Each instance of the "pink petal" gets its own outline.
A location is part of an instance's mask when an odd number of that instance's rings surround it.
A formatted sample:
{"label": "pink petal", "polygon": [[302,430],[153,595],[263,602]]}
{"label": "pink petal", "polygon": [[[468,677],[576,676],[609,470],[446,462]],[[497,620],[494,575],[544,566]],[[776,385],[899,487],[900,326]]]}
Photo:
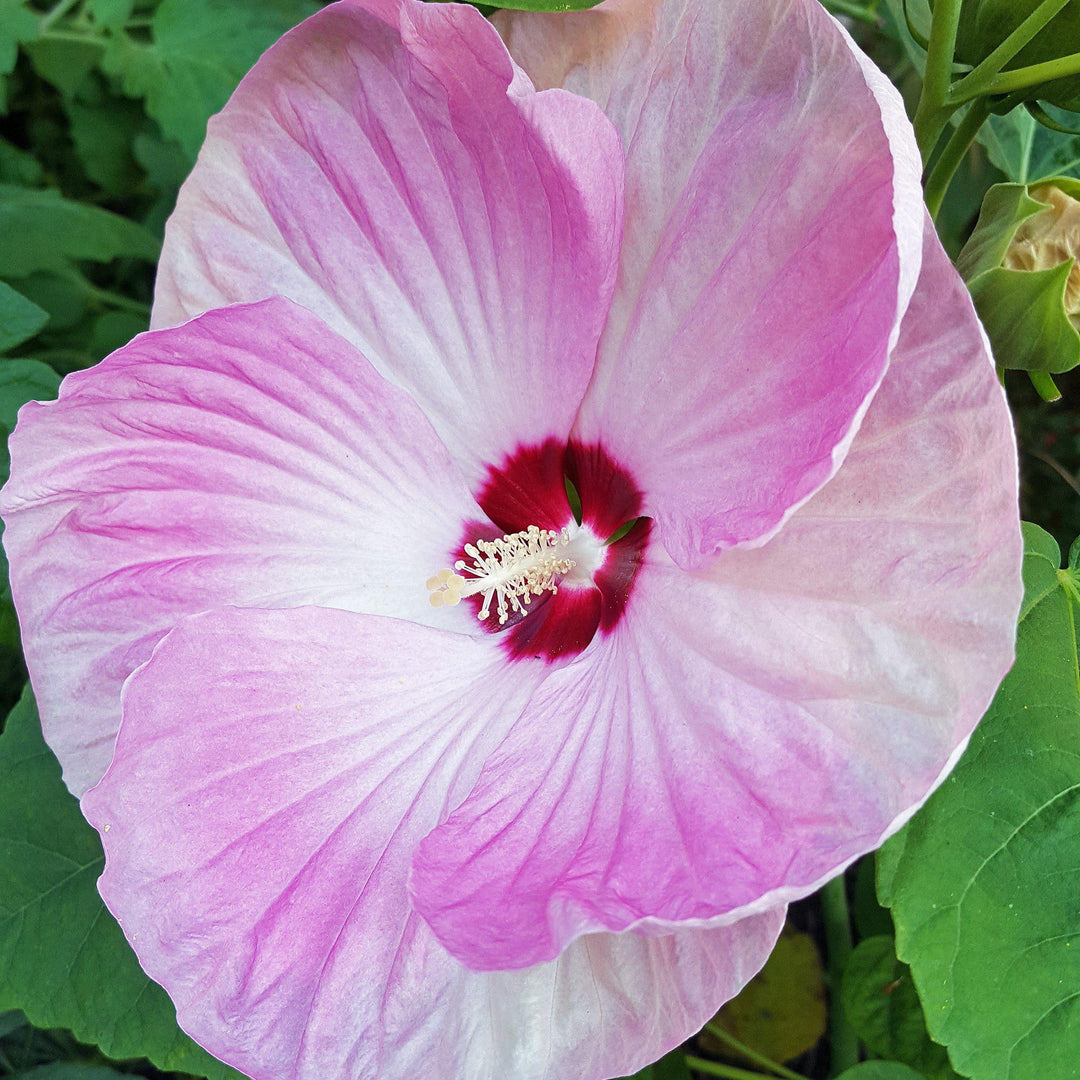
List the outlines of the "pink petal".
{"label": "pink petal", "polygon": [[761,549],[728,551],[700,576],[683,573],[654,545],[610,646],[600,639],[573,665],[551,674],[486,767],[469,798],[418,849],[412,885],[416,906],[454,956],[476,969],[529,965],[553,956],[580,934],[635,926],[718,925],[811,891],[901,826],[951,768],[1012,660],[1016,617],[1021,595],[1015,447],[1009,413],[968,296],[928,223],[924,267],[891,368],[838,476]]}
{"label": "pink petal", "polygon": [[595,374],[574,434],[584,442],[598,442],[627,467],[648,497],[646,512],[657,520],[663,543],[680,566],[703,566],[719,549],[763,542],[836,471],[883,372],[918,273],[923,223],[918,153],[898,95],[815,0],[612,0],[591,11],[565,15],[501,14],[497,20],[514,55],[539,86],[564,86],[599,102],[619,130],[626,152],[626,216],[619,276]]}
{"label": "pink petal", "polygon": [[95,368],[66,378],[57,403],[27,405],[11,439],[12,477],[3,492],[4,535],[28,665],[48,740],[64,767],[65,781],[78,794],[97,781],[107,767],[120,717],[120,685],[182,615],[227,604],[284,607],[314,603],[473,629],[468,613],[432,611],[424,585],[428,577],[447,563],[463,519],[480,515],[447,452],[410,396],[381,379],[358,352],[308,313],[283,299],[209,313],[180,328],[143,335]]}
{"label": "pink petal", "polygon": [[182,1026],[209,1050],[257,1080],[403,1080],[421,1075],[432,1080],[557,1080],[592,1080],[633,1071],[691,1033],[764,962],[783,918],[781,909],[723,931],[687,931],[668,937],[606,936],[579,942],[555,963],[523,972],[477,975],[457,965],[408,906],[406,876],[414,845],[470,787],[487,752],[517,717],[542,672],[541,666],[506,665],[490,638],[470,638],[396,621],[322,609],[261,611],[232,609],[189,618],[170,633],[125,687],[124,721],[109,774],[83,801],[83,809],[101,833],[108,858],[101,893],[124,927],[148,973],[167,988]]}
{"label": "pink petal", "polygon": [[334,5],[299,26],[261,59],[217,118],[167,229],[153,323],[162,326],[223,303],[281,294],[304,304],[364,351],[383,374],[412,392],[473,481],[519,442],[565,439],[589,377],[614,278],[621,218],[622,156],[616,133],[596,105],[561,91],[537,95],[511,60],[493,28],[473,8],[401,0]]}

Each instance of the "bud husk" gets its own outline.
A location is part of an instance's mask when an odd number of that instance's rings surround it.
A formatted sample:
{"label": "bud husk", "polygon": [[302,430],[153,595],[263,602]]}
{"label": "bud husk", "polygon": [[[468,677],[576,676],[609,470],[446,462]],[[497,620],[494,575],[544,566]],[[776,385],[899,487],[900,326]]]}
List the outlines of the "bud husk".
{"label": "bud husk", "polygon": [[998,184],[987,192],[976,228],[956,263],[967,284],[994,351],[998,367],[1048,373],[1062,373],[1080,364],[1080,276],[1075,259],[1080,250],[1080,181],[1062,177],[1031,184]]}

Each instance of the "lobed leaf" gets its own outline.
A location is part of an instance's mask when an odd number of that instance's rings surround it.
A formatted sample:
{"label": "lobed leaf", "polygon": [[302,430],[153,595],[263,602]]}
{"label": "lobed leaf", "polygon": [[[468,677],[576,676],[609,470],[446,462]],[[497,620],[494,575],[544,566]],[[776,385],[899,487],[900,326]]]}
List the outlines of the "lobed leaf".
{"label": "lobed leaf", "polygon": [[686,1061],[686,1056],[681,1047],[677,1049],[639,1072],[627,1080],[692,1080],[692,1076]]}
{"label": "lobed leaf", "polygon": [[907,1066],[896,1062],[882,1061],[870,1061],[859,1064],[843,1072],[836,1080],[924,1080],[924,1077]]}
{"label": "lobed leaf", "polygon": [[87,6],[96,24],[116,29],[123,27],[133,13],[135,5],[135,0],[88,0]]}
{"label": "lobed leaf", "polygon": [[[178,1029],[170,999],[142,971],[120,929],[99,898],[95,886],[104,862],[100,841],[63,784],[57,762],[42,740],[36,709],[28,688],[9,716],[0,739],[0,879],[6,884],[0,894],[0,1009],[19,1007],[36,1026],[69,1028],[78,1039],[98,1045],[110,1058],[147,1057],[162,1069],[185,1071],[216,1080],[236,1080],[241,1075],[210,1057]],[[98,1080],[88,1075],[70,1080]]]}
{"label": "lobed leaf", "polygon": [[236,85],[259,56],[291,27],[319,9],[314,0],[163,0],[152,16],[152,43],[143,43],[120,31],[112,38],[101,63],[105,71],[120,78],[127,94],[145,99],[147,113],[157,120],[166,137],[178,140],[193,161],[204,138],[208,118],[223,106]]}
{"label": "lobed leaf", "polygon": [[40,1066],[16,1074],[11,1080],[129,1080],[126,1074],[118,1072],[110,1067],[73,1062],[59,1062]]}
{"label": "lobed leaf", "polygon": [[881,935],[862,940],[854,950],[843,973],[841,993],[844,1009],[857,1035],[873,1054],[908,1065],[930,1080],[957,1080],[944,1048],[929,1038],[922,1008],[907,968],[897,959],[892,936]]}
{"label": "lobed leaf", "polygon": [[6,352],[35,335],[48,322],[48,314],[39,306],[0,280],[0,352]]}
{"label": "lobed leaf", "polygon": [[[733,1000],[724,1005],[715,1018],[714,1024],[756,1051],[777,1062],[789,1061],[815,1046],[824,1034],[827,1026],[827,1014],[824,981],[821,959],[813,939],[807,934],[793,930],[789,924],[781,935],[764,967]],[[703,1044],[719,1050],[723,1044],[711,1044],[709,1033],[702,1035]]]}
{"label": "lobed leaf", "polygon": [[1025,525],[1025,598],[1020,617],[1017,659],[958,767],[915,819],[879,852],[879,895],[894,913],[898,957],[910,964],[932,1037],[947,1046],[955,1069],[974,1080],[1037,1080],[1074,1075],[1080,1056],[1080,668],[1076,632],[1080,595],[1080,546],[1074,545],[1068,568],[1060,569],[1060,552],[1052,537],[1036,526]]}
{"label": "lobed leaf", "polygon": [[10,73],[15,67],[19,45],[35,40],[40,35],[40,16],[29,8],[23,0],[0,0],[0,75]]}
{"label": "lobed leaf", "polygon": [[[16,359],[0,359],[0,486],[7,480],[10,463],[7,447],[7,440],[16,423],[18,410],[29,400],[50,400],[58,394],[60,378],[48,365],[34,360]],[[14,625],[14,612],[11,608],[11,595],[8,580],[8,565],[4,553],[0,548],[0,654],[8,643],[2,631],[8,624]],[[0,283],[0,306],[3,301],[3,283]],[[0,318],[0,332],[4,328]],[[0,522],[0,534],[4,527]]]}
{"label": "lobed leaf", "polygon": [[66,199],[53,189],[41,190],[0,183],[0,263],[5,277],[20,278],[40,271],[67,272],[73,260],[86,259],[103,262],[125,256],[155,261],[161,246],[156,237],[141,225],[101,208]]}
{"label": "lobed leaf", "polygon": [[990,161],[1003,172],[1010,181],[1025,184],[1056,176],[1080,177],[1080,136],[1054,131],[1035,120],[1025,108],[1018,107],[1003,116],[992,115],[980,131],[978,138],[985,145]]}

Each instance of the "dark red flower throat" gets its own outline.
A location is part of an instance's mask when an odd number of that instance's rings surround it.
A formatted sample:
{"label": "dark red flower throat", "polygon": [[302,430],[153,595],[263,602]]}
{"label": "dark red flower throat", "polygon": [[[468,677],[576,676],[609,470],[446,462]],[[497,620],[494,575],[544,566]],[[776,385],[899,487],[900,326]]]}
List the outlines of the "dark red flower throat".
{"label": "dark red flower throat", "polygon": [[[531,601],[525,614],[511,612],[503,624],[492,614],[481,623],[489,631],[502,634],[505,651],[513,658],[535,657],[551,661],[581,652],[598,632],[609,633],[625,610],[647,543],[652,521],[641,517],[642,495],[630,475],[598,445],[565,444],[553,439],[539,445],[519,448],[498,467],[491,467],[477,501],[493,523],[468,522],[456,558],[468,561],[465,545],[527,530],[531,526],[553,531],[585,529],[603,545],[600,560],[588,581],[571,572],[555,593],[544,593]],[[483,602],[479,594],[467,598],[479,614]],[[571,505],[574,492],[580,501],[580,508]]]}

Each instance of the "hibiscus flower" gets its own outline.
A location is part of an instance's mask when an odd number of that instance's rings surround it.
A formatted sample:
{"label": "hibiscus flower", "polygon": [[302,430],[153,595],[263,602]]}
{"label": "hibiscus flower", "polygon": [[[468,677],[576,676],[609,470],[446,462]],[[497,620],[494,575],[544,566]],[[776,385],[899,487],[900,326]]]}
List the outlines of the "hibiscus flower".
{"label": "hibiscus flower", "polygon": [[263,57],[216,119],[166,232],[152,330],[21,413],[3,505],[14,592],[45,732],[107,849],[101,891],[149,973],[170,992],[182,1026],[214,1054],[259,1080],[597,1078],[631,1073],[690,1035],[764,963],[790,899],[806,895],[899,827],[952,766],[1010,662],[1020,589],[1015,453],[1009,415],[971,304],[921,211],[917,153],[897,95],[813,0],[615,0],[578,16],[504,15],[497,29],[471,8],[396,0],[345,0],[304,22]]}

